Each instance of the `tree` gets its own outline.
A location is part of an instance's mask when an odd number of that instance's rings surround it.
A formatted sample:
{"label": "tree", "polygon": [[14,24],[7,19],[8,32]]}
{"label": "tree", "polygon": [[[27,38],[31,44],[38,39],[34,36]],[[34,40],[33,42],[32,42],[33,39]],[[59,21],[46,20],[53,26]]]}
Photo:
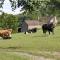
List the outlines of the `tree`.
{"label": "tree", "polygon": [[[41,11],[39,12],[43,15],[51,15],[51,14],[55,15],[55,12],[58,12],[60,8],[60,0],[9,0],[11,3],[12,10],[13,10],[18,7],[22,6],[22,10],[25,10],[25,13],[32,13],[34,11]],[[4,1],[5,0],[1,0],[1,4],[0,5],[2,5]]]}

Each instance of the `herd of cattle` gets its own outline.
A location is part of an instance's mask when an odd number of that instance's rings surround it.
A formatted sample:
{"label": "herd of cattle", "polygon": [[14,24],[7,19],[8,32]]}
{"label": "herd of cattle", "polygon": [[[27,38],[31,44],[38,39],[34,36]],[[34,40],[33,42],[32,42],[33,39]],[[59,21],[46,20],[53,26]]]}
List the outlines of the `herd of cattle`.
{"label": "herd of cattle", "polygon": [[[43,33],[46,34],[47,31],[50,35],[50,33],[51,31],[54,35],[54,29],[56,26],[58,22],[56,18],[56,16],[53,17],[47,21],[47,23],[42,24],[42,27],[41,25]],[[25,34],[32,33],[30,32],[34,33],[38,30],[36,28],[32,28],[34,29],[29,30],[26,32],[25,33]]]}
{"label": "herd of cattle", "polygon": [[[56,26],[57,22],[56,18],[55,16],[53,20],[52,18],[49,22],[49,23],[42,24],[42,29],[43,33],[47,34],[45,33],[48,32],[49,32],[49,35],[51,31],[54,35],[54,27]],[[12,29],[2,29],[4,30],[0,30],[0,37],[2,37],[4,39],[11,39],[12,35],[11,37]],[[37,29],[35,28],[33,29],[28,31],[30,34],[32,30],[33,33],[37,31]],[[26,35],[26,32],[25,33]]]}
{"label": "herd of cattle", "polygon": [[[12,29],[3,29],[5,30],[0,30],[0,37],[2,37],[4,39],[11,39],[12,35],[11,37]],[[54,33],[54,27],[55,27],[53,23],[49,23],[51,24],[43,24],[42,27],[43,33],[47,34],[45,33],[48,31],[50,35],[50,32]],[[31,30],[34,32],[36,32],[36,29]],[[31,32],[30,30],[29,32]]]}

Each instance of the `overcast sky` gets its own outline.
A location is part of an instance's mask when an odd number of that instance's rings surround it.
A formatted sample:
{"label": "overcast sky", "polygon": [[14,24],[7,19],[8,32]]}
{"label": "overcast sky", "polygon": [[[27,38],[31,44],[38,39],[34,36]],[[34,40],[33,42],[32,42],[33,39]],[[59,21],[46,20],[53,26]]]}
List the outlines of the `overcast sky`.
{"label": "overcast sky", "polygon": [[13,13],[11,6],[11,2],[10,4],[9,0],[5,0],[3,6],[3,8],[4,9],[0,8],[3,12],[10,14],[14,14],[15,15],[21,13],[20,10],[21,10],[21,6],[20,8],[16,8],[16,9]]}

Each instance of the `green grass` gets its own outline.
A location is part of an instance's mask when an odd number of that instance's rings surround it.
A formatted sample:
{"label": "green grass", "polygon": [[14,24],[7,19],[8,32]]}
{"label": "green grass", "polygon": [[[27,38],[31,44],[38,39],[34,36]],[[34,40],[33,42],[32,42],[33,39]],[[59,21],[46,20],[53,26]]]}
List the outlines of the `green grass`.
{"label": "green grass", "polygon": [[11,54],[8,54],[4,52],[0,52],[0,60],[28,60],[28,58],[24,57]]}
{"label": "green grass", "polygon": [[[54,34],[49,35],[48,32],[45,36],[42,32],[42,30],[40,30],[36,33],[34,33],[26,35],[24,33],[20,33],[12,34],[12,39],[8,39],[4,40],[1,38],[0,39],[0,51],[19,51],[31,53],[38,55],[40,54],[38,52],[42,51],[40,52],[47,51],[54,52],[55,51],[60,52],[60,26],[59,26],[55,28],[55,34],[53,35]],[[45,57],[45,53],[43,53],[39,55],[44,55]],[[2,56],[2,54],[4,55],[5,53],[4,54],[2,52],[0,55]],[[17,60],[20,58],[18,56],[18,59]],[[46,55],[48,56],[47,53]],[[9,57],[10,59],[10,54]],[[5,59],[6,60],[9,58]],[[2,58],[1,60],[3,60]],[[23,60],[22,58],[21,60]],[[50,56],[50,55],[49,54],[49,56]],[[3,57],[4,57],[5,56],[3,56]],[[0,58],[1,58],[1,57],[0,56]],[[56,57],[55,56],[55,58],[56,58]],[[60,59],[60,58],[59,57],[59,59]],[[11,58],[11,60],[12,60],[12,59]]]}
{"label": "green grass", "polygon": [[55,34],[53,35],[54,34],[48,35],[48,32],[46,36],[44,34],[43,36],[42,30],[40,30],[36,33],[34,33],[26,35],[24,33],[20,33],[12,34],[12,39],[9,40],[9,39],[6,40],[0,39],[0,49],[7,49],[18,50],[22,50],[20,49],[25,50],[31,50],[35,51],[33,50],[42,51],[40,50],[47,51],[45,50],[50,51],[60,51],[60,27],[57,27],[55,30]]}

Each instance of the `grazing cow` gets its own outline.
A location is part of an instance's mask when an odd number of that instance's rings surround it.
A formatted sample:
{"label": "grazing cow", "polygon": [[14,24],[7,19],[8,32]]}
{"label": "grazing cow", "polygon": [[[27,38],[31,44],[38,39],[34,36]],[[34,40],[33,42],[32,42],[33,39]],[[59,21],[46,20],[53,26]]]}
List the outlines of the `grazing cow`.
{"label": "grazing cow", "polygon": [[49,32],[49,35],[51,31],[54,35],[54,27],[53,23],[49,23],[51,24],[43,24],[42,27],[43,33],[47,34],[45,33],[48,32]]}
{"label": "grazing cow", "polygon": [[0,30],[0,37],[4,38],[2,39],[7,39],[11,38],[11,35],[12,29],[6,29],[4,30]]}
{"label": "grazing cow", "polygon": [[48,24],[43,24],[42,27],[43,33],[46,33],[48,31],[50,35],[50,32],[54,33],[54,28],[57,24],[58,22],[56,18],[56,16],[55,16],[51,18],[50,18],[48,22],[46,23]]}

